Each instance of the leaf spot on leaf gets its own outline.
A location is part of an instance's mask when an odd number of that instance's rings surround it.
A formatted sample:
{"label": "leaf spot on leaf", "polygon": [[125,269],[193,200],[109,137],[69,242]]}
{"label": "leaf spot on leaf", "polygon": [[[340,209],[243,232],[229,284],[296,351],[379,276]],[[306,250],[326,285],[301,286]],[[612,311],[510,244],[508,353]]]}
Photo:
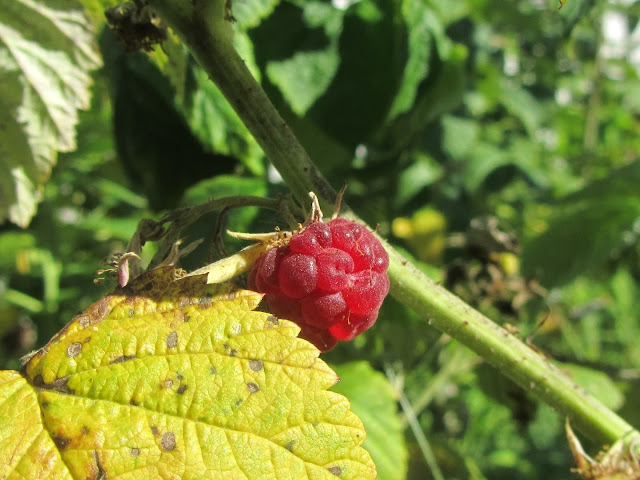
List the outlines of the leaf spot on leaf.
{"label": "leaf spot on leaf", "polygon": [[190,319],[190,315],[185,315],[183,319],[183,320],[185,323],[189,321]]}
{"label": "leaf spot on leaf", "polygon": [[260,389],[258,385],[255,383],[251,382],[247,384],[247,387],[250,393],[256,393],[260,391]]}
{"label": "leaf spot on leaf", "polygon": [[173,331],[168,335],[167,340],[167,347],[170,348],[176,348],[178,344],[178,335],[176,331]]}
{"label": "leaf spot on leaf", "polygon": [[85,435],[89,434],[90,431],[88,427],[87,426],[83,426],[81,429],[81,434],[83,435]]}
{"label": "leaf spot on leaf", "polygon": [[[237,354],[237,350],[235,349],[231,349],[228,353],[230,357],[235,357]],[[224,344],[223,347],[225,350],[229,350],[231,348],[228,344]]]}
{"label": "leaf spot on leaf", "polygon": [[134,457],[138,456],[140,453],[140,449],[136,447],[130,450],[130,455]]}
{"label": "leaf spot on leaf", "polygon": [[262,370],[263,370],[263,362],[259,360],[249,360],[249,366],[253,371],[258,372]]}
{"label": "leaf spot on leaf", "polygon": [[243,399],[241,398],[242,399],[238,399],[235,404],[235,407],[238,407],[243,403]]}
{"label": "leaf spot on leaf", "polygon": [[139,404],[139,402],[138,401],[134,399],[130,399],[129,402],[130,405],[134,406],[138,406]]}
{"label": "leaf spot on leaf", "polygon": [[284,448],[291,452],[293,451],[293,447],[295,443],[295,440],[291,440],[286,444]]}
{"label": "leaf spot on leaf", "polygon": [[335,476],[339,476],[343,473],[342,472],[341,468],[337,466],[333,466],[333,467],[328,468],[329,472]]}
{"label": "leaf spot on leaf", "polygon": [[99,319],[103,319],[111,310],[110,299],[109,297],[104,297],[97,302],[96,303],[96,312]]}
{"label": "leaf spot on leaf", "polygon": [[118,357],[111,361],[110,360],[110,365],[117,364],[132,360],[138,358],[134,355],[128,356],[127,355],[123,355],[123,356]]}
{"label": "leaf spot on leaf", "polygon": [[171,388],[173,384],[173,380],[171,379],[166,379],[164,382],[164,388],[169,389]]}
{"label": "leaf spot on leaf", "polygon": [[273,315],[269,315],[267,318],[267,328],[271,328],[274,326],[278,326],[279,324],[278,318],[277,317]]}
{"label": "leaf spot on leaf", "polygon": [[188,386],[186,385],[182,385],[177,389],[177,393],[180,394],[184,394],[184,393],[188,388]]}
{"label": "leaf spot on leaf", "polygon": [[67,445],[71,442],[71,439],[62,437],[53,437],[54,442],[58,449],[63,450],[65,449]]}
{"label": "leaf spot on leaf", "polygon": [[176,372],[176,377],[178,381],[180,381],[184,378],[183,375],[178,372]]}
{"label": "leaf spot on leaf", "polygon": [[68,383],[69,379],[68,377],[63,377],[65,378],[58,379],[48,384],[43,385],[43,387],[49,389],[57,391],[61,393],[68,394],[73,394],[75,393],[72,389],[68,387]]}
{"label": "leaf spot on leaf", "polygon": [[157,426],[153,425],[150,428],[153,435],[156,436],[158,435],[158,430]]}
{"label": "leaf spot on leaf", "polygon": [[199,299],[199,303],[200,307],[205,308],[209,308],[212,304],[213,294],[209,293],[206,294],[206,295]]}
{"label": "leaf spot on leaf", "polygon": [[168,432],[163,434],[162,438],[160,443],[163,450],[166,451],[171,451],[175,449],[176,447],[176,441],[174,433],[170,432]]}
{"label": "leaf spot on leaf", "polygon": [[82,344],[78,342],[71,343],[68,347],[66,352],[68,357],[72,358],[80,354],[82,350]]}
{"label": "leaf spot on leaf", "polygon": [[210,366],[209,370],[212,375],[215,375],[217,372],[216,368],[214,366]]}
{"label": "leaf spot on leaf", "polygon": [[88,316],[84,315],[77,319],[79,325],[85,328],[90,325],[90,319]]}

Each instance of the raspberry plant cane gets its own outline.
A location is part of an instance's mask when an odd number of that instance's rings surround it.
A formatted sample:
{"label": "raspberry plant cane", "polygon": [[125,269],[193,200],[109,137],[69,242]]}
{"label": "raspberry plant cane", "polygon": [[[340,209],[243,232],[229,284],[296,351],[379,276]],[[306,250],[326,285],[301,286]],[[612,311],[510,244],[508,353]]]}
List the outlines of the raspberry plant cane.
{"label": "raspberry plant cane", "polygon": [[[627,422],[579,387],[545,357],[431,280],[389,245],[385,245],[389,258],[390,293],[398,300],[418,312],[429,324],[463,343],[517,384],[571,419],[572,423],[597,442],[612,443],[623,436],[629,440],[640,438],[640,434]],[[305,150],[275,108],[234,47],[232,39],[233,31],[228,12],[229,0],[205,0],[194,2],[179,0],[149,0],[149,4],[186,44],[198,62],[222,92],[298,200],[304,201],[309,191],[316,191],[321,205],[329,205],[336,199],[336,194],[309,158]],[[344,216],[357,222],[358,218],[346,209]]]}

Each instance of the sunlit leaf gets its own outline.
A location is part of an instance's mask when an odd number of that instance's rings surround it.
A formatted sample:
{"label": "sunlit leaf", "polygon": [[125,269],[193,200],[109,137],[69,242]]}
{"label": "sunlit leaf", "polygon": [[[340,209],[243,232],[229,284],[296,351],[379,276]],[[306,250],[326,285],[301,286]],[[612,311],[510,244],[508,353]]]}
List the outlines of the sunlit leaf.
{"label": "sunlit leaf", "polygon": [[575,364],[564,363],[559,366],[577,383],[595,396],[609,408],[613,410],[618,410],[624,403],[624,395],[607,374],[594,369]]}
{"label": "sunlit leaf", "polygon": [[262,478],[363,479],[375,478],[375,467],[368,453],[360,446],[366,436],[361,422],[350,410],[349,402],[340,395],[326,390],[338,380],[336,374],[318,358],[318,352],[311,344],[297,338],[298,326],[265,313],[254,311],[262,296],[226,284],[206,285],[203,277],[188,277],[174,281],[175,270],[167,268],[145,273],[126,288],[102,299],[80,314],[26,363],[22,377],[15,372],[4,372],[0,394],[0,458],[7,473],[1,478],[90,478],[164,478],[197,479],[205,478],[254,479]]}
{"label": "sunlit leaf", "polygon": [[76,148],[76,125],[78,121],[78,110],[89,108],[91,79],[88,73],[102,63],[95,47],[93,29],[77,4],[68,1],[63,8],[59,2],[27,0],[4,0],[0,7],[3,13],[0,22],[0,111],[0,213],[0,222],[7,219],[23,227],[27,225],[35,213],[40,197],[41,186],[48,178],[58,152],[70,151]]}
{"label": "sunlit leaf", "polygon": [[563,199],[557,206],[556,213],[549,223],[548,228],[524,246],[522,270],[529,274],[535,273],[545,286],[558,285],[567,282],[578,274],[588,272],[605,264],[625,243],[625,232],[633,232],[634,224],[640,216],[640,204],[637,187],[640,180],[640,163],[636,162],[614,171],[608,177],[591,183],[581,190]]}
{"label": "sunlit leaf", "polygon": [[408,454],[404,439],[403,427],[397,412],[397,406],[394,391],[384,375],[374,370],[368,362],[358,361],[340,365],[335,368],[341,379],[332,390],[341,393],[350,399],[353,411],[362,419],[368,434],[364,446],[371,454],[377,467],[380,479],[389,480],[404,480],[407,472]]}

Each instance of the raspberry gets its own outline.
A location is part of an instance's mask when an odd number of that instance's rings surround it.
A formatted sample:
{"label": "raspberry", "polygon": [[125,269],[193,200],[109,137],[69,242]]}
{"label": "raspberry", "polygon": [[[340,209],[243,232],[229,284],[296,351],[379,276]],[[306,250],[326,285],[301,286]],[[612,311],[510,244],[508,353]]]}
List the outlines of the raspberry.
{"label": "raspberry", "polygon": [[296,322],[301,328],[301,336],[323,351],[333,348],[339,340],[350,340],[372,326],[376,321],[379,309],[389,289],[389,280],[386,272],[389,262],[387,253],[372,233],[363,226],[339,217],[326,223],[317,220],[293,235],[287,245],[271,248],[257,260],[248,278],[249,287],[266,295],[265,300],[273,314]]}

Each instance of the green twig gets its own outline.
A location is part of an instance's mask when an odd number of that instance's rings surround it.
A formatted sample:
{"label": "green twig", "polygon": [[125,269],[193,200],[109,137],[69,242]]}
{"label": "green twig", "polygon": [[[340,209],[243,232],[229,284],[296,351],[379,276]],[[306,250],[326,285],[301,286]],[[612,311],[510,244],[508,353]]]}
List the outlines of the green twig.
{"label": "green twig", "polygon": [[[573,424],[596,441],[611,442],[629,433],[640,436],[630,425],[573,382],[546,358],[435,283],[404,258],[389,245],[385,244],[390,256],[391,294],[423,316],[430,324],[466,345],[518,384],[571,419]],[[308,202],[308,191],[315,191],[324,210],[329,212],[336,198],[335,192],[312,163],[307,154],[232,46],[229,23],[224,21],[224,9],[221,0],[199,0],[192,2],[181,0],[150,0],[151,4],[187,45],[199,63],[220,89],[300,202]],[[208,15],[201,15],[195,10],[209,6]],[[347,211],[347,217],[358,220],[353,213]],[[218,21],[211,20],[212,15],[217,16]]]}

